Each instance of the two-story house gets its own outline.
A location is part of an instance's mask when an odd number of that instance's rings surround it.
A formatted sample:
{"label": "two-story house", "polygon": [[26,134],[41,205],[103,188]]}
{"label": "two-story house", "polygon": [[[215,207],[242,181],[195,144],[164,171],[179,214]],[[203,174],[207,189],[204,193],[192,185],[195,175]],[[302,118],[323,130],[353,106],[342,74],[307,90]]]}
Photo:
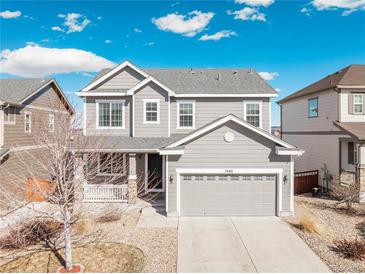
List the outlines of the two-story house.
{"label": "two-story house", "polygon": [[0,183],[2,189],[12,190],[22,196],[24,188],[20,189],[19,186],[25,186],[29,172],[35,172],[41,155],[44,151],[44,147],[35,140],[37,136],[45,126],[50,134],[54,134],[55,128],[60,126],[57,118],[65,115],[68,120],[74,114],[74,110],[59,86],[54,79],[0,79]]}
{"label": "two-story house", "polygon": [[[135,193],[135,182],[138,175],[145,174],[145,192],[160,192],[165,202],[165,209],[168,215],[289,215],[293,213],[293,185],[294,155],[300,155],[304,152],[270,134],[271,100],[278,94],[252,69],[142,69],[127,61],[111,69],[104,69],[83,89],[77,93],[84,100],[84,122],[83,135],[89,146],[80,152],[86,153],[91,150],[98,149],[101,161],[113,159],[113,157],[105,157],[105,153],[114,153],[115,157],[125,158],[126,165],[123,173],[128,179],[129,202],[133,202]],[[157,186],[151,187],[148,177],[149,172],[158,172],[162,181]],[[103,147],[93,148],[93,139],[104,136]],[[113,170],[98,171],[102,177]]]}
{"label": "two-story house", "polygon": [[[306,153],[296,161],[296,171],[301,172],[312,170],[320,170],[319,184],[327,187],[328,181],[337,179],[343,174],[353,173],[356,180],[361,180],[360,200],[365,200],[365,73],[365,65],[350,65],[284,98],[278,102],[281,106],[282,139],[304,149]],[[323,176],[326,169],[329,175]]]}

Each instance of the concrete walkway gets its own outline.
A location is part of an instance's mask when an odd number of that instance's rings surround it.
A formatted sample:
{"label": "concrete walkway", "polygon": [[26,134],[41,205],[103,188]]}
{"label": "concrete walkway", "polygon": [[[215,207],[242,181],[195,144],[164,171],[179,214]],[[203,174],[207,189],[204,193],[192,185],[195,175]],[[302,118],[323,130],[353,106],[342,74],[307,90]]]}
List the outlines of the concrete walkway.
{"label": "concrete walkway", "polygon": [[182,217],[179,219],[178,238],[178,252],[177,271],[180,272],[329,272],[328,268],[320,259],[295,233],[288,225],[276,217]]}
{"label": "concrete walkway", "polygon": [[156,209],[152,207],[147,207],[143,209],[138,222],[137,227],[152,228],[175,228],[175,230],[178,226],[178,218],[176,217],[167,217],[166,214],[167,213],[156,211]]}

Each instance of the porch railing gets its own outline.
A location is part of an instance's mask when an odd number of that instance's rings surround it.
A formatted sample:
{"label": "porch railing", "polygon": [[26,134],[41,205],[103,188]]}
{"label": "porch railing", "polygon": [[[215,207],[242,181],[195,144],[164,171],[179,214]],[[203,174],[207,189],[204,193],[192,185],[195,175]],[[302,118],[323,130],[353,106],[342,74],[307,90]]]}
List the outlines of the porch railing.
{"label": "porch railing", "polygon": [[84,187],[84,201],[87,202],[127,202],[128,200],[128,185],[125,184],[121,185],[95,185],[89,184]]}

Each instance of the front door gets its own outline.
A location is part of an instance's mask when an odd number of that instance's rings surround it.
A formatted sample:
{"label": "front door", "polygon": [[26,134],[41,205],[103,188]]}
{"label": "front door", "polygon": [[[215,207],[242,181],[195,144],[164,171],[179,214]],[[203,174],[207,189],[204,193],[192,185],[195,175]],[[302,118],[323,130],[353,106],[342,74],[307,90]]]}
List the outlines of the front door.
{"label": "front door", "polygon": [[147,171],[148,169],[147,178],[147,190],[150,191],[154,191],[158,192],[163,191],[163,175],[162,177],[163,171],[163,165],[162,156],[158,154],[147,154],[148,160],[147,162],[148,166]]}

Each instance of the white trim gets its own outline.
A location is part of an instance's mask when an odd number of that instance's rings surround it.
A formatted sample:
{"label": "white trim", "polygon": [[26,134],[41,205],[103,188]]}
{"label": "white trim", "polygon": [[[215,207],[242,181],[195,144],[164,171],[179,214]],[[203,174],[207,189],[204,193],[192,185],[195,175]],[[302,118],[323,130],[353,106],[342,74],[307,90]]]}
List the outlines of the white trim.
{"label": "white trim", "polygon": [[183,155],[184,153],[184,149],[177,149],[175,150],[159,150],[159,154],[162,155]]}
{"label": "white trim", "polygon": [[[95,100],[96,108],[96,129],[125,129],[125,100],[123,100],[117,99],[119,100],[113,99],[105,99],[101,100]],[[108,126],[99,126],[99,103],[109,103],[110,105],[110,125]],[[112,111],[111,104],[113,103],[122,103],[122,126],[120,127],[111,126],[112,120]]]}
{"label": "white trim", "polygon": [[61,110],[47,108],[34,106],[28,105],[26,106],[25,107],[25,108],[30,109],[40,110],[53,112],[56,113],[60,113],[69,114],[69,112],[67,111],[59,111]]}
{"label": "white trim", "polygon": [[171,99],[169,95],[168,96],[168,137],[172,136],[171,135],[171,112],[170,114],[171,108]]}
{"label": "white trim", "polygon": [[290,150],[279,150],[277,147],[276,149],[276,154],[279,155],[283,155],[296,156],[300,156],[304,154],[306,152],[303,150],[294,150],[296,151]]}
{"label": "white trim", "polygon": [[167,213],[168,211],[168,201],[169,203],[168,198],[169,194],[168,191],[169,179],[168,162],[168,155],[166,155],[165,158],[165,190],[166,188],[165,193],[165,209]]}
{"label": "white trim", "polygon": [[[247,122],[247,114],[246,110],[247,108],[247,104],[258,104],[259,106],[259,128],[263,129],[262,120],[262,116],[263,116],[262,112],[262,108],[263,102],[261,101],[243,101],[243,116],[245,121]],[[271,120],[271,115],[270,118]]]}
{"label": "white trim", "polygon": [[[160,99],[143,99],[143,124],[160,124]],[[146,118],[146,104],[148,103],[157,103],[157,121],[147,121]]]}
{"label": "white trim", "polygon": [[270,97],[275,98],[279,95],[277,94],[177,94],[174,96],[180,98],[199,97],[212,97],[212,98],[216,97],[220,97],[241,98],[253,98]]}
{"label": "white trim", "polygon": [[47,144],[43,145],[37,145],[23,146],[11,148],[10,149],[11,152],[16,152],[20,151],[29,150],[38,149],[45,148],[49,145]]}
{"label": "white trim", "polygon": [[124,93],[120,92],[76,92],[75,94],[80,97],[117,97],[128,96],[127,93],[123,92]]}
{"label": "white trim", "polygon": [[0,148],[2,148],[4,144],[4,110],[1,106],[0,108]]}
{"label": "white trim", "polygon": [[181,198],[180,200],[181,193],[181,189],[180,176],[183,174],[277,174],[277,201],[276,207],[277,205],[276,212],[277,216],[281,216],[282,206],[282,182],[283,168],[243,168],[245,169],[239,168],[223,168],[219,169],[211,168],[213,169],[207,168],[202,169],[196,168],[198,169],[192,168],[176,168],[177,199],[177,213],[179,217],[181,214]]}
{"label": "white trim", "polygon": [[[4,120],[3,118],[4,124],[11,125],[15,125],[16,123],[16,109],[18,108],[10,106],[8,104],[8,106],[3,108]],[[14,114],[13,112],[12,114],[14,118],[14,121],[8,122],[10,121],[5,121],[5,113],[8,108],[8,110],[12,109],[14,110]],[[8,117],[6,118],[9,118],[9,114],[7,115]]]}
{"label": "white trim", "polygon": [[[31,133],[32,131],[32,113],[28,111],[25,111],[24,114],[24,132],[27,133]],[[26,130],[26,122],[27,124],[26,117],[28,114],[29,116],[29,131]]]}
{"label": "white trim", "polygon": [[[195,100],[178,100],[176,101],[177,107],[177,125],[176,129],[195,129]],[[193,116],[192,119],[192,126],[190,127],[181,127],[180,124],[180,104],[182,104],[183,103],[191,103],[192,105]]]}
{"label": "white trim", "polygon": [[365,88],[365,85],[338,85],[335,87],[339,88],[343,88],[354,89],[358,89]]}
{"label": "white trim", "polygon": [[146,77],[150,76],[142,70],[137,67],[130,62],[128,61],[124,61],[124,62],[120,64],[115,67],[110,71],[95,81],[89,84],[89,85],[82,89],[82,91],[88,91],[109,78],[113,75],[117,73],[123,69],[128,66],[129,67],[131,68],[145,77]]}
{"label": "white trim", "polygon": [[137,175],[129,175],[128,178],[128,180],[136,180],[137,179]]}
{"label": "white trim", "polygon": [[116,148],[104,149],[99,149],[92,148],[88,149],[69,149],[69,151],[74,152],[113,152],[127,152],[134,153],[138,152],[145,153],[158,153],[159,151],[159,149],[158,148],[144,149],[120,149]]}
{"label": "white trim", "polygon": [[266,131],[263,130],[253,126],[239,118],[238,118],[233,115],[228,115],[208,125],[209,126],[204,127],[189,135],[167,146],[166,148],[172,148],[180,145],[201,135],[215,128],[220,125],[225,123],[229,121],[233,121],[239,124],[240,125],[245,127],[272,141],[286,148],[295,148],[295,147],[272,135]]}
{"label": "white trim", "polygon": [[293,156],[291,156],[290,169],[290,210],[292,214],[293,217],[294,215],[294,185],[295,181],[294,174],[294,160]]}
{"label": "white trim", "polygon": [[150,82],[152,82],[159,86],[170,94],[175,96],[176,95],[175,92],[168,87],[163,84],[159,81],[153,77],[151,76],[147,77],[147,78],[140,82],[135,86],[128,90],[126,91],[127,95],[132,95],[141,88]]}
{"label": "white trim", "polygon": [[83,101],[83,117],[84,115],[83,120],[83,134],[85,137],[86,133],[86,124],[87,120],[86,111],[87,107],[86,98],[84,98]]}
{"label": "white trim", "polygon": [[[55,115],[53,114],[48,114],[48,128],[50,133],[51,131],[51,133],[55,131]],[[52,130],[50,128],[51,125],[50,121],[50,117],[53,117]]]}
{"label": "white trim", "polygon": [[135,135],[135,98],[136,97],[132,96],[132,137],[136,136]]}
{"label": "white trim", "polygon": [[268,130],[271,135],[272,131],[271,129],[272,125],[272,110],[271,101],[270,98],[268,104],[269,104],[268,108],[269,106],[269,128]]}

